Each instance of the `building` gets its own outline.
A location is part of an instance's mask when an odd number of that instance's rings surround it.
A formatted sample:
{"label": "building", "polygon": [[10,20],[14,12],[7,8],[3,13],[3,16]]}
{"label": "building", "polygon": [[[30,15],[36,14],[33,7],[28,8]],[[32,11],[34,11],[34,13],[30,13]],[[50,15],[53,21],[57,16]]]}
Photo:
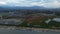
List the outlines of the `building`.
{"label": "building", "polygon": [[0,24],[5,24],[14,25],[18,25],[22,23],[22,21],[21,20],[13,19],[2,19],[4,20],[0,20]]}

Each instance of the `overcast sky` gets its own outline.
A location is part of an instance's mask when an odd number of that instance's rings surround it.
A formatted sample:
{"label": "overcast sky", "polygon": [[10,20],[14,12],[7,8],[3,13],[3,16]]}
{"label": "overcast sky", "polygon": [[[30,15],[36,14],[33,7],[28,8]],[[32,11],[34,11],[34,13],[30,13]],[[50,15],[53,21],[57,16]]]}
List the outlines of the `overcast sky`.
{"label": "overcast sky", "polygon": [[15,6],[28,6],[26,7],[35,6],[41,6],[49,8],[59,8],[60,6],[60,0],[0,0],[0,5],[4,5]]}

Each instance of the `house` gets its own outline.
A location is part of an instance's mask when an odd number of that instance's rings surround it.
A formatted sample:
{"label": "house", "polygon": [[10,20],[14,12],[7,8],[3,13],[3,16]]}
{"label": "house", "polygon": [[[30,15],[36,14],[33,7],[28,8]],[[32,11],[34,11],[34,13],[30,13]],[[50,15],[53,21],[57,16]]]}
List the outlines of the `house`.
{"label": "house", "polygon": [[22,23],[22,21],[21,20],[13,19],[2,19],[4,20],[0,20],[0,24],[5,24],[14,25],[18,25]]}

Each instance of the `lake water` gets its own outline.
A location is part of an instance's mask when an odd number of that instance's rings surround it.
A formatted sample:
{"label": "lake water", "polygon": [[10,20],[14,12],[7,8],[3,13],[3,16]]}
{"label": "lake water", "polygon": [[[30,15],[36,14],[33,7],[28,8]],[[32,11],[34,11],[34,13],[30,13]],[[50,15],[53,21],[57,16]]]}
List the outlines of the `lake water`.
{"label": "lake water", "polygon": [[0,34],[60,34],[60,32],[51,32],[49,31],[50,32],[45,32],[35,31],[23,30],[12,30],[4,29],[0,29]]}

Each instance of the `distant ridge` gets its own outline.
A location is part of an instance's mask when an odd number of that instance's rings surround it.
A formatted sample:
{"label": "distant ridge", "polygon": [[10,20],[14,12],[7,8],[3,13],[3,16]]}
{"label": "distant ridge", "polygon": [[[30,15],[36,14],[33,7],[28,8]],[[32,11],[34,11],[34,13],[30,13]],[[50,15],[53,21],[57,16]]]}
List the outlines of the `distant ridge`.
{"label": "distant ridge", "polygon": [[45,9],[45,7],[40,6],[42,7],[38,6],[34,6],[28,7],[24,7],[20,6],[22,7],[18,6],[0,6],[0,9]]}

